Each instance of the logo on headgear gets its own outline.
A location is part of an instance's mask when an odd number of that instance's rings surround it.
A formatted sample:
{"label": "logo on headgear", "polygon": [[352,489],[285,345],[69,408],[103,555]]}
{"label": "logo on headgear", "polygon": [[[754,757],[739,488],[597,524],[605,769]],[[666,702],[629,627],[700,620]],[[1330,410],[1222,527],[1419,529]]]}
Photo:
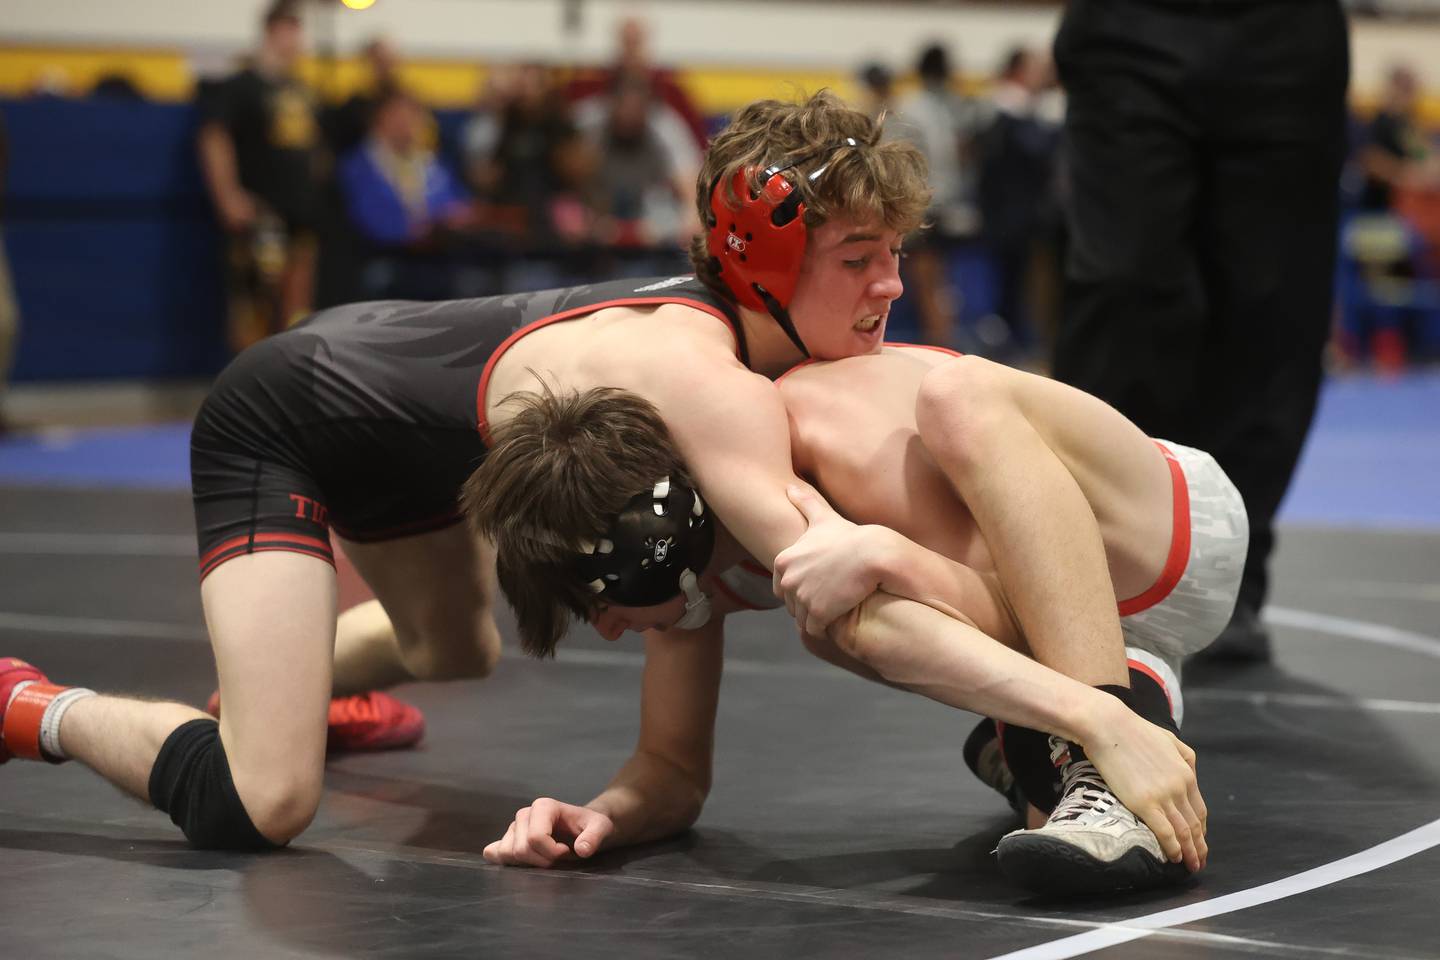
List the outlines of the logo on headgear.
{"label": "logo on headgear", "polygon": [[730,249],[738,253],[745,253],[747,246],[747,241],[732,232],[728,234],[726,243]]}
{"label": "logo on headgear", "polygon": [[654,550],[654,562],[658,564],[666,561],[672,541],[669,537],[656,542]]}

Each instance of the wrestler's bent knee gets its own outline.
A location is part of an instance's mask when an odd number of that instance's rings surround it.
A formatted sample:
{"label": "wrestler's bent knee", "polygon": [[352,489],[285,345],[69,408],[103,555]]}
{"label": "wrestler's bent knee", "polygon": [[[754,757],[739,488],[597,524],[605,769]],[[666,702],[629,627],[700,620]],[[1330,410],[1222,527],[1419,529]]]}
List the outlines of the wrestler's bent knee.
{"label": "wrestler's bent knee", "polygon": [[171,818],[194,846],[205,849],[256,850],[282,845],[306,829],[319,806],[319,786],[286,785],[284,773],[277,774],[277,787],[245,805],[240,799],[216,721],[207,718],[189,721],[176,729],[163,743],[149,777],[149,792],[152,803]]}
{"label": "wrestler's bent knee", "polygon": [[437,681],[484,678],[494,671],[501,654],[501,639],[493,618],[487,613],[477,615],[470,631],[447,630],[441,626],[429,626],[409,642],[401,641],[401,657],[407,672],[418,681]]}
{"label": "wrestler's bent knee", "polygon": [[1004,408],[1000,401],[1004,395],[992,363],[979,357],[963,356],[948,360],[927,372],[922,380],[917,393],[915,412],[919,436],[933,452],[948,454],[947,459],[976,454],[975,441],[983,438],[985,430]]}

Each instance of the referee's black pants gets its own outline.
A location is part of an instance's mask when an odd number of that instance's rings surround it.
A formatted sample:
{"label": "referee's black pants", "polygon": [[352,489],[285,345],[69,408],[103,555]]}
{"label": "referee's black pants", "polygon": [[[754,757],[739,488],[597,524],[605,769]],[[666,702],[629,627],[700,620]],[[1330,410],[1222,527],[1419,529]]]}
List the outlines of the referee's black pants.
{"label": "referee's black pants", "polygon": [[1237,485],[1249,511],[1252,538],[1239,602],[1258,610],[1267,590],[1266,564],[1273,545],[1273,517],[1288,485],[1315,409],[1330,322],[1349,53],[1346,20],[1336,0],[1071,0],[1055,42],[1055,58],[1069,100],[1064,139],[1070,236],[1064,315],[1057,341],[1054,376],[1112,403],[1151,435],[1208,450]]}

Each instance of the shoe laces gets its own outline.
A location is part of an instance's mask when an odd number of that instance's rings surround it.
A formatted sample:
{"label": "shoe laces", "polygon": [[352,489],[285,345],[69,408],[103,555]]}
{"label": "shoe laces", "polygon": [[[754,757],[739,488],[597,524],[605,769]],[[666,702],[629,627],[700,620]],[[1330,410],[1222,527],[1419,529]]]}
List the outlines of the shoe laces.
{"label": "shoe laces", "polygon": [[1089,759],[1071,760],[1069,742],[1053,735],[1050,740],[1052,762],[1061,767],[1063,795],[1049,819],[1051,822],[1068,821],[1079,823],[1091,823],[1116,814],[1119,802],[1100,773]]}

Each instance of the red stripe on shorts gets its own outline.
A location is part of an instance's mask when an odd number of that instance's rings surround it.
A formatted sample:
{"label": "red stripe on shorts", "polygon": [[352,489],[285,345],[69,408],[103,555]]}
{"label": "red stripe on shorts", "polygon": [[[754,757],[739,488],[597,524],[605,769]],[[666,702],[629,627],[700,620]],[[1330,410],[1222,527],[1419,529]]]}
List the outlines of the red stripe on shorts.
{"label": "red stripe on shorts", "polygon": [[1119,616],[1130,616],[1160,603],[1178,584],[1188,564],[1191,540],[1189,496],[1187,483],[1182,467],[1171,451],[1157,442],[1169,467],[1172,480],[1172,499],[1173,511],[1171,544],[1165,565],[1155,583],[1136,597],[1118,603]]}

